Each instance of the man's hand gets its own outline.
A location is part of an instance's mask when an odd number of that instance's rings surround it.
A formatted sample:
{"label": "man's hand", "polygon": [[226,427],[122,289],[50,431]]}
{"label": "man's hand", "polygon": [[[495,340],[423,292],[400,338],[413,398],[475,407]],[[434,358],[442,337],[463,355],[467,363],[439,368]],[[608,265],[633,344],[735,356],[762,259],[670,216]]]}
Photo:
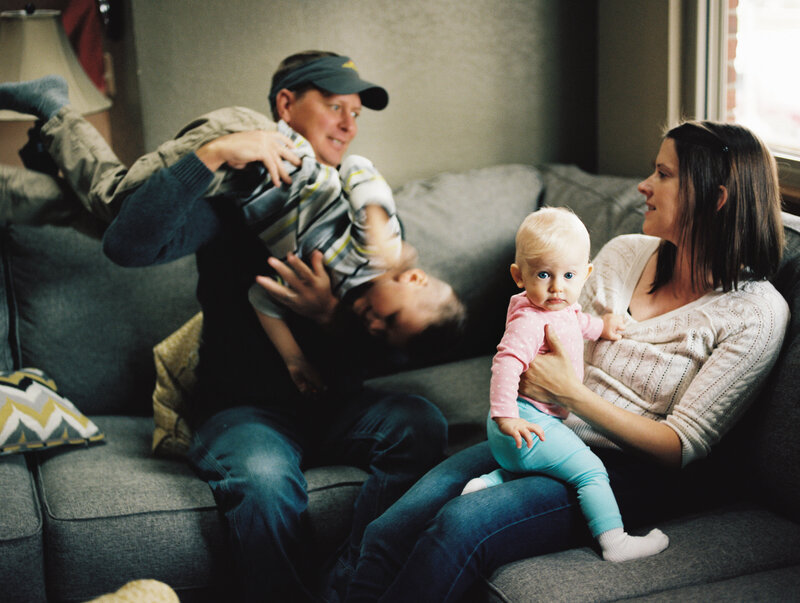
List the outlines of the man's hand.
{"label": "man's hand", "polygon": [[195,153],[211,172],[215,171],[225,164],[235,169],[243,169],[248,163],[259,162],[263,163],[271,177],[273,183],[291,183],[291,178],[283,163],[283,159],[294,165],[301,166],[301,160],[290,150],[291,140],[278,132],[262,130],[251,130],[224,135],[200,147]]}
{"label": "man's hand", "polygon": [[521,418],[505,417],[495,417],[494,420],[502,433],[511,437],[515,440],[517,448],[521,448],[523,438],[530,449],[533,444],[531,433],[535,433],[540,440],[544,442],[544,431],[538,424],[532,423]]}
{"label": "man's hand", "polygon": [[329,324],[332,320],[339,302],[331,292],[330,278],[323,264],[323,254],[317,250],[312,253],[310,266],[294,254],[289,254],[285,263],[274,257],[269,258],[269,264],[280,276],[287,285],[282,284],[267,276],[257,276],[256,281],[275,299],[297,314],[311,319],[322,325]]}

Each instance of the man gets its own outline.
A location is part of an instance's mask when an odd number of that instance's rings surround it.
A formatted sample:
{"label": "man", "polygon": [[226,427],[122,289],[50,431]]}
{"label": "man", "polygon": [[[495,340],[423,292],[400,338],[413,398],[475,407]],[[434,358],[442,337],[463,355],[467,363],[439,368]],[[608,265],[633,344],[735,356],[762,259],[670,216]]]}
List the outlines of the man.
{"label": "man", "polygon": [[[291,291],[267,280],[272,293],[299,313],[291,318],[292,331],[329,386],[324,396],[311,398],[300,395],[249,306],[247,292],[257,276],[269,273],[270,265],[262,244],[246,227],[235,203],[205,194],[221,167],[241,168],[258,160],[273,174],[273,181],[291,179],[280,160],[293,158],[273,134],[250,129],[215,138],[151,175],[113,210],[120,211],[105,234],[104,246],[123,264],[157,263],[196,252],[199,278],[197,293],[204,315],[197,387],[188,419],[196,434],[188,459],[197,473],[209,483],[227,526],[236,576],[245,600],[302,601],[316,598],[308,585],[308,572],[315,570],[301,518],[308,501],[303,469],[313,463],[356,465],[369,471],[355,504],[352,531],[338,561],[336,586],[347,580],[364,528],[442,456],[446,439],[446,421],[434,406],[419,397],[381,392],[362,387],[363,379],[377,369],[375,359],[388,359],[389,351],[350,321],[333,298],[318,254],[313,256],[310,269],[293,256],[286,265],[269,260],[286,279]],[[349,58],[313,51],[286,58],[274,76],[270,96],[273,113],[310,142],[320,162],[337,167],[358,130],[356,120],[364,105],[380,111],[389,100],[385,90],[361,79]],[[191,211],[193,227],[180,229]]]}

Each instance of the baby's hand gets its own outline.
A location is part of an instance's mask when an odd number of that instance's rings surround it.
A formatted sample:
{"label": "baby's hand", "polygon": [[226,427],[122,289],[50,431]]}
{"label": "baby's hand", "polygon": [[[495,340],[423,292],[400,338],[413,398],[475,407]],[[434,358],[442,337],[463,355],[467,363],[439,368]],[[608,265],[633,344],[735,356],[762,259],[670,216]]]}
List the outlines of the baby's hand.
{"label": "baby's hand", "polygon": [[603,328],[601,335],[602,338],[613,341],[620,340],[622,336],[620,333],[625,330],[624,322],[624,318],[619,315],[609,313],[602,316]]}
{"label": "baby's hand", "polygon": [[494,420],[502,433],[514,438],[517,448],[522,448],[522,440],[524,439],[529,449],[533,444],[533,440],[531,436],[531,432],[535,433],[542,442],[545,438],[543,429],[537,424],[529,422],[521,418],[505,417],[495,417]]}
{"label": "baby's hand", "polygon": [[308,396],[316,396],[324,392],[326,388],[323,380],[317,371],[307,360],[304,356],[290,358],[286,363],[287,368],[291,377],[301,394]]}

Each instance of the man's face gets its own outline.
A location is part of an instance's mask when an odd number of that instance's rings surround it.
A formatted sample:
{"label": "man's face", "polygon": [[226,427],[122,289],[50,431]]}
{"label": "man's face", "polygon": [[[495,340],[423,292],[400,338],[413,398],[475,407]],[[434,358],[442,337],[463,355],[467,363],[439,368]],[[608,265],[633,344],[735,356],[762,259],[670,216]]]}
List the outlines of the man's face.
{"label": "man's face", "polygon": [[336,168],[340,163],[351,142],[356,136],[358,129],[356,121],[362,109],[361,100],[359,94],[338,95],[325,93],[316,89],[311,89],[298,96],[288,90],[290,96],[280,113],[281,118],[293,129],[309,141],[319,162]]}

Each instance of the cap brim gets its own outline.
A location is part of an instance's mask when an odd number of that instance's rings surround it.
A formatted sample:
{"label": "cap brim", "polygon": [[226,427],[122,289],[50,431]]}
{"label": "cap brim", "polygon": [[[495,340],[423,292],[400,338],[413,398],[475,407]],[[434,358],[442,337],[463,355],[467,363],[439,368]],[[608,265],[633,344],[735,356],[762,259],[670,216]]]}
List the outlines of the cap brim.
{"label": "cap brim", "polygon": [[313,83],[320,88],[332,94],[359,94],[363,105],[372,110],[382,110],[387,106],[389,100],[387,91],[383,87],[361,80],[354,72],[353,76],[334,75],[313,80]]}

